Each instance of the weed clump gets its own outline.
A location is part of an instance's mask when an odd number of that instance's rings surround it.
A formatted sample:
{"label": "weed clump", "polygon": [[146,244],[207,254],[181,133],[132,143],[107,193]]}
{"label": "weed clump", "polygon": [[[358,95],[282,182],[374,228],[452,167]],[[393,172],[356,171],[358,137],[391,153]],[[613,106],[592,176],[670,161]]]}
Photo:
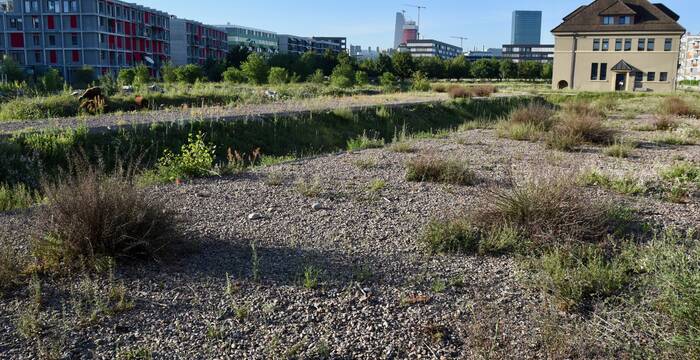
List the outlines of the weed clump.
{"label": "weed clump", "polygon": [[22,273],[26,265],[24,262],[23,257],[19,256],[16,252],[5,245],[0,244],[0,298],[2,298],[6,292],[10,290],[20,282],[23,275]]}
{"label": "weed clump", "polygon": [[407,170],[406,177],[407,181],[446,183],[457,185],[474,185],[477,181],[477,176],[469,167],[465,162],[454,159],[442,159],[431,156],[421,156],[408,161],[406,165]]}
{"label": "weed clump", "polygon": [[108,258],[128,260],[150,258],[156,257],[169,248],[176,233],[176,219],[170,215],[161,201],[148,195],[134,184],[134,170],[130,167],[118,166],[116,171],[108,172],[99,167],[88,165],[87,160],[80,160],[56,184],[43,184],[43,191],[46,195],[48,204],[40,209],[40,235],[36,240],[37,254],[43,263],[60,266],[70,267],[80,263],[95,264],[99,259]]}
{"label": "weed clump", "polygon": [[672,96],[664,99],[661,104],[661,111],[663,114],[677,116],[696,116],[697,112],[684,99],[676,96]]}
{"label": "weed clump", "polygon": [[451,85],[447,87],[446,91],[451,99],[458,99],[471,98],[474,94],[466,88],[462,86],[458,85]]}
{"label": "weed clump", "polygon": [[382,148],[385,144],[385,140],[381,138],[377,137],[371,137],[364,133],[362,135],[356,138],[347,141],[347,147],[348,151],[356,151],[368,149],[378,148]]}
{"label": "weed clump", "polygon": [[41,201],[42,198],[38,191],[32,190],[27,186],[23,184],[12,186],[0,184],[0,212],[10,211],[20,209],[24,209],[30,207],[34,204]]}
{"label": "weed clump", "polygon": [[499,136],[521,141],[526,140],[534,141],[538,139],[542,133],[549,131],[552,127],[554,123],[553,117],[554,113],[550,107],[540,103],[531,103],[526,106],[521,107],[515,110],[511,113],[508,121],[499,125],[497,131]]}
{"label": "weed clump", "polygon": [[561,116],[561,119],[550,133],[547,139],[548,146],[559,150],[570,151],[576,147],[584,143],[601,144],[610,144],[614,142],[615,136],[615,132],[604,125],[602,119],[600,112],[590,106],[590,104],[578,102],[568,104]]}

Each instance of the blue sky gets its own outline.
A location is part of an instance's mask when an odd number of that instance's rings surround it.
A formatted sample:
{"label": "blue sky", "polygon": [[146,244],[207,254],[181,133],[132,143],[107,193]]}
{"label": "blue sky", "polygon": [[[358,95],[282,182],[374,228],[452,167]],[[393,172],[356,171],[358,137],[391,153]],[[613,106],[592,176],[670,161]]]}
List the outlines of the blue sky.
{"label": "blue sky", "polygon": [[[450,36],[466,36],[465,49],[488,47],[498,47],[510,41],[511,15],[513,10],[543,10],[543,42],[553,42],[549,31],[559,23],[564,16],[580,5],[586,4],[587,0],[356,0],[143,0],[131,0],[138,3],[166,11],[179,17],[192,19],[211,24],[221,24],[230,23],[301,36],[347,36],[349,44],[386,48],[393,44],[394,19],[396,11],[406,10],[409,18],[416,18],[416,10],[403,4],[419,4],[429,7],[421,13],[422,36],[459,45],[459,40]],[[663,2],[681,16],[680,23],[693,33],[700,33],[700,0],[658,0],[652,2]]]}

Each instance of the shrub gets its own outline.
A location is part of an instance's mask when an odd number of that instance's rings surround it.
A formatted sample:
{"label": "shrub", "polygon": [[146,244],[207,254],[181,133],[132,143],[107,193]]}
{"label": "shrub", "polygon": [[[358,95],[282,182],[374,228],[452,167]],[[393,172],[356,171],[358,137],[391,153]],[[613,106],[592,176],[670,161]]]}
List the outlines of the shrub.
{"label": "shrub", "polygon": [[242,71],[235,67],[229,67],[223,74],[224,81],[231,83],[237,83],[235,84],[244,83],[246,80],[245,76]]}
{"label": "shrub", "polygon": [[40,201],[42,196],[36,191],[30,189],[24,184],[15,185],[13,188],[8,185],[0,184],[0,212],[8,211],[27,208]]}
{"label": "shrub", "polygon": [[397,77],[393,74],[389,72],[386,72],[381,75],[380,80],[380,84],[386,92],[393,92],[398,90],[398,81]]}
{"label": "shrub", "polygon": [[610,144],[614,142],[615,136],[615,132],[604,125],[600,117],[584,110],[583,112],[573,111],[564,112],[562,120],[553,128],[548,137],[547,142],[549,146],[556,149],[569,151],[582,143],[586,142],[596,144]]}
{"label": "shrub", "polygon": [[55,184],[44,184],[42,188],[48,200],[48,205],[39,209],[39,226],[41,237],[37,239],[37,254],[42,264],[69,267],[77,267],[85,263],[92,265],[104,257],[126,260],[141,259],[156,256],[164,251],[172,241],[177,222],[166,211],[163,203],[158,199],[148,196],[133,183],[133,169],[120,166],[113,172],[107,173],[103,169],[89,165],[87,160],[80,160]]}
{"label": "shrub", "polygon": [[412,91],[419,91],[426,92],[431,90],[430,82],[427,77],[424,73],[420,71],[416,71],[413,75],[412,80]]}
{"label": "shrub", "polygon": [[73,70],[73,75],[72,79],[75,86],[79,88],[86,88],[90,86],[96,79],[95,70],[90,66],[86,65],[81,68]]}
{"label": "shrub", "polygon": [[661,131],[666,131],[673,130],[677,129],[679,125],[677,121],[673,119],[669,116],[665,116],[661,115],[662,116],[656,116],[652,124],[655,129]]}
{"label": "shrub", "polygon": [[269,68],[261,54],[255,53],[251,53],[248,57],[246,61],[241,64],[241,69],[248,81],[252,83],[257,85],[264,84],[268,77],[269,72]]}
{"label": "shrub", "polygon": [[525,182],[512,184],[509,188],[492,190],[472,215],[472,223],[480,229],[490,229],[508,227],[515,229],[537,245],[571,241],[597,241],[606,236],[608,228],[608,204],[592,203],[586,195],[568,179],[544,178],[538,181],[530,180]]}
{"label": "shrub", "polygon": [[186,64],[188,65],[181,66],[175,69],[175,73],[179,82],[181,82],[189,84],[193,84],[200,80],[204,78],[204,74],[202,69],[199,65],[193,64]]}
{"label": "shrub", "polygon": [[347,147],[348,151],[355,151],[374,148],[382,148],[385,144],[385,140],[381,138],[375,137],[369,137],[365,132],[362,135],[356,138],[347,141]]}
{"label": "shrub", "polygon": [[312,74],[308,77],[307,81],[311,83],[319,84],[323,84],[325,81],[325,77],[322,70],[318,69]]}
{"label": "shrub", "polygon": [[355,74],[355,83],[359,86],[363,86],[368,84],[369,82],[369,77],[367,73],[363,71],[357,71]]}
{"label": "shrub", "polygon": [[348,88],[354,86],[355,72],[350,64],[340,64],[334,69],[331,75],[331,85],[341,88]]}
{"label": "shrub", "polygon": [[538,102],[532,102],[532,103],[518,108],[511,113],[509,119],[511,123],[520,124],[530,124],[547,132],[552,126],[554,122],[553,119],[554,112],[550,107]]}
{"label": "shrub", "polygon": [[671,96],[664,99],[661,104],[661,109],[662,113],[667,115],[684,116],[696,116],[697,114],[685,100],[679,97],[675,96]]}
{"label": "shrub", "polygon": [[127,69],[122,69],[119,71],[118,78],[118,82],[122,85],[132,85],[134,82],[135,76],[135,72],[133,68],[125,68]]}
{"label": "shrub", "polygon": [[496,126],[497,135],[502,138],[507,138],[519,141],[535,141],[539,139],[542,133],[542,130],[533,124],[525,123],[519,123],[506,122],[500,123]]}
{"label": "shrub", "polygon": [[618,141],[615,143],[607,147],[603,150],[603,153],[608,156],[618,158],[628,158],[634,150],[638,144],[628,141]]}
{"label": "shrub", "polygon": [[58,70],[54,68],[49,68],[43,75],[39,77],[38,82],[39,87],[42,91],[47,92],[55,92],[61,90],[63,87],[64,81],[60,74]]}
{"label": "shrub", "polygon": [[289,80],[289,76],[287,70],[283,68],[277,67],[272,67],[269,74],[268,79],[268,83],[272,85],[279,85],[286,84]]}
{"label": "shrub", "polygon": [[477,181],[476,175],[469,167],[466,162],[455,159],[442,159],[431,156],[421,156],[408,161],[406,165],[407,170],[406,177],[407,181],[448,183],[458,185],[474,185]]}
{"label": "shrub", "polygon": [[433,221],[429,223],[420,239],[427,247],[431,253],[475,253],[478,249],[481,235],[477,229],[472,226],[469,222],[461,219],[455,219],[446,221]]}
{"label": "shrub", "polygon": [[450,85],[447,89],[448,96],[452,99],[465,98],[470,98],[472,97],[472,93],[464,87],[459,85]]}
{"label": "shrub", "polygon": [[178,82],[177,67],[174,66],[171,62],[167,62],[161,67],[160,72],[162,79],[165,83],[172,84]]}
{"label": "shrub", "polygon": [[19,283],[22,277],[22,273],[26,265],[24,259],[17,252],[0,242],[0,299],[4,296],[6,292],[10,290]]}
{"label": "shrub", "polygon": [[448,88],[447,85],[443,84],[432,84],[431,87],[434,92],[439,93],[446,93]]}
{"label": "shrub", "polygon": [[174,181],[181,179],[192,177],[198,177],[210,175],[214,162],[214,153],[215,149],[213,145],[206,144],[203,139],[203,135],[200,133],[195,136],[191,134],[188,137],[188,143],[181,147],[180,154],[176,155],[166,149],[163,156],[158,162],[157,172],[160,179],[167,181]]}
{"label": "shrub", "polygon": [[134,70],[134,74],[133,83],[138,85],[142,85],[146,84],[151,81],[150,69],[146,66],[142,64],[140,64],[133,68]]}
{"label": "shrub", "polygon": [[492,85],[476,85],[478,86],[473,86],[468,89],[468,91],[473,95],[471,96],[482,97],[488,97],[497,92],[497,87],[496,87]]}

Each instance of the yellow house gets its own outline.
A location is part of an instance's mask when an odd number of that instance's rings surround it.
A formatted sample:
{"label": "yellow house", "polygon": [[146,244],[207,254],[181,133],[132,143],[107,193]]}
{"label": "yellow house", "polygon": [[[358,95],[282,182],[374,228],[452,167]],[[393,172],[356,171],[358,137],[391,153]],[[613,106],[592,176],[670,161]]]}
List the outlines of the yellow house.
{"label": "yellow house", "polygon": [[555,47],[552,89],[570,89],[590,91],[643,91],[670,92],[675,90],[681,39],[686,30],[678,23],[679,16],[662,4],[653,4],[646,0],[598,0],[588,5],[581,6],[563,19],[563,23],[552,30],[555,40]]}

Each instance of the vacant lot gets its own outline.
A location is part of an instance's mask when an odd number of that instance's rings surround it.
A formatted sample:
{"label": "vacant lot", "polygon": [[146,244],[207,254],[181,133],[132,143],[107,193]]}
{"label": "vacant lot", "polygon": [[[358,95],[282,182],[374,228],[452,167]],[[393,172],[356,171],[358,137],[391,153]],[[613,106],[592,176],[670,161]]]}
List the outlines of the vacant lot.
{"label": "vacant lot", "polygon": [[[393,144],[384,147],[290,161],[233,175],[148,187],[147,196],[164,200],[166,208],[182,220],[183,243],[176,254],[145,266],[129,261],[56,276],[25,265],[0,301],[0,353],[9,358],[72,357],[93,353],[96,358],[405,358],[531,358],[694,357],[699,349],[698,238],[690,230],[700,228],[700,122],[688,115],[629,114],[627,102],[600,103],[569,106],[557,111],[533,106],[497,123],[474,121],[453,132],[415,138],[398,136]],[[0,247],[20,258],[34,251],[28,239],[36,230],[40,208],[28,212],[0,214]]]}

